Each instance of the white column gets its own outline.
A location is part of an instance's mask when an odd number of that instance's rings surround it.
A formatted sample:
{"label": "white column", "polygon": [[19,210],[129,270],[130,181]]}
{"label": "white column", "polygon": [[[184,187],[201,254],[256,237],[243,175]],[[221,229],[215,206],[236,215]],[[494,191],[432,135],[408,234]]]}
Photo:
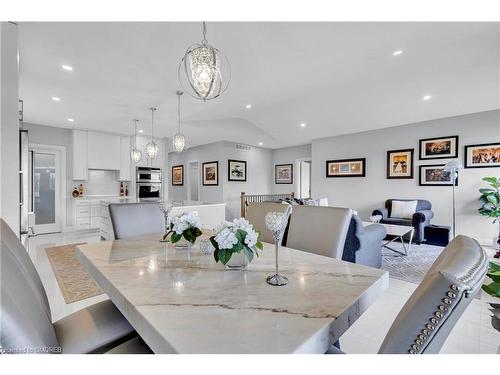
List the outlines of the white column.
{"label": "white column", "polygon": [[13,229],[15,233],[19,235],[20,218],[19,167],[19,137],[18,114],[18,45],[17,40],[18,36],[17,25],[7,22],[0,22],[0,153],[1,157],[0,166],[1,166],[0,173],[0,215],[8,224]]}

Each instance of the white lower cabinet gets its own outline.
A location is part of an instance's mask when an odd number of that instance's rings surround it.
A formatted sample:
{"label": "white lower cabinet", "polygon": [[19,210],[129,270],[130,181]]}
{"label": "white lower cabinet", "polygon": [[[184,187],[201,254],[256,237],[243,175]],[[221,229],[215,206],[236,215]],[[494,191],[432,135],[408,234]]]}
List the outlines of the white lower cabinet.
{"label": "white lower cabinet", "polygon": [[101,220],[100,204],[100,200],[79,199],[74,201],[73,213],[73,217],[75,225],[75,228],[77,231],[94,229],[99,229]]}

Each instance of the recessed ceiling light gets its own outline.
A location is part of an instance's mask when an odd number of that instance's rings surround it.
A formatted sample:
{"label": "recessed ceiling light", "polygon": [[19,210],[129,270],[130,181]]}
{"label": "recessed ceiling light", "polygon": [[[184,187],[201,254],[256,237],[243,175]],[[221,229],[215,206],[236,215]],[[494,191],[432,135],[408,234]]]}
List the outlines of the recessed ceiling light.
{"label": "recessed ceiling light", "polygon": [[263,145],[263,142],[259,142],[258,145],[261,146]]}
{"label": "recessed ceiling light", "polygon": [[72,118],[68,118],[67,121],[70,122],[74,122],[74,119]]}
{"label": "recessed ceiling light", "polygon": [[141,129],[137,131],[139,132],[137,133],[141,133],[145,132]]}
{"label": "recessed ceiling light", "polygon": [[397,56],[402,54],[403,52],[402,50],[398,50],[393,52],[393,56]]}
{"label": "recessed ceiling light", "polygon": [[433,97],[430,95],[424,95],[422,99],[426,101],[431,99]]}
{"label": "recessed ceiling light", "polygon": [[247,109],[251,109],[252,107],[252,105],[250,104],[248,104],[244,107]]}
{"label": "recessed ceiling light", "polygon": [[58,102],[62,100],[58,97],[53,97],[51,98],[53,101],[57,101]]}
{"label": "recessed ceiling light", "polygon": [[67,65],[62,65],[62,68],[67,71],[73,71],[73,68],[71,66]]}
{"label": "recessed ceiling light", "polygon": [[305,122],[301,122],[303,123],[300,123],[300,125],[302,128],[306,127],[306,123]]}

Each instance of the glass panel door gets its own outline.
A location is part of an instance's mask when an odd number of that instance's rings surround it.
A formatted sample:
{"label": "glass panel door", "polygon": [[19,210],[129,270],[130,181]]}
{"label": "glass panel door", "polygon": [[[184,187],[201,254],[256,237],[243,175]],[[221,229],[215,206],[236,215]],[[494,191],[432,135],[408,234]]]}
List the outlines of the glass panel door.
{"label": "glass panel door", "polygon": [[33,208],[35,215],[35,233],[40,234],[47,233],[60,232],[61,228],[59,211],[60,207],[60,156],[59,151],[51,150],[39,150],[33,149],[32,184],[32,194]]}

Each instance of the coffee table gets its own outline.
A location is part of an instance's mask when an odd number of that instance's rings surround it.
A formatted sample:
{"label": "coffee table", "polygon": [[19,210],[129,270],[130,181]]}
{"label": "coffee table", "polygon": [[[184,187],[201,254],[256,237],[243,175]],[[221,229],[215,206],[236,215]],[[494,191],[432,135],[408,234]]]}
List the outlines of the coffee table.
{"label": "coffee table", "polygon": [[[393,238],[384,242],[383,242],[382,246],[393,252],[402,256],[408,256],[411,249],[411,245],[413,237],[414,231],[414,226],[407,226],[391,224],[379,223],[363,222],[364,226],[376,224],[384,226],[386,230],[388,235],[393,236]],[[404,252],[402,252],[389,246],[390,244],[399,239],[403,246]],[[403,237],[409,234],[410,238],[408,244],[405,243]]]}

